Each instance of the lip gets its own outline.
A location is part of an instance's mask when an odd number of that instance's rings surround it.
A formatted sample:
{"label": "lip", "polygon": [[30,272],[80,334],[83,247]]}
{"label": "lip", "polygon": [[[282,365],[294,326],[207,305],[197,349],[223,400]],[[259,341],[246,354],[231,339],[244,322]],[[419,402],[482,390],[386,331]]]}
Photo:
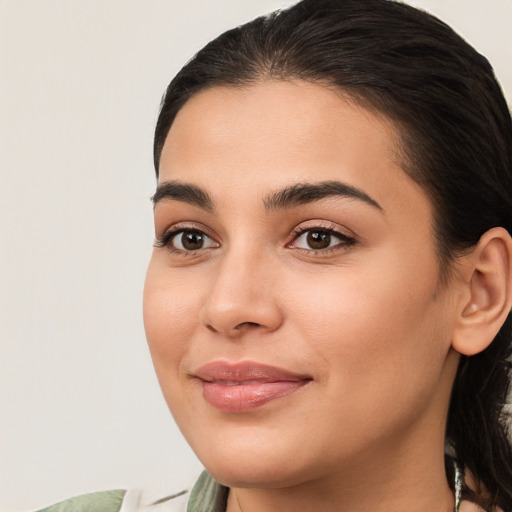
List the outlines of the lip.
{"label": "lip", "polygon": [[258,408],[268,403],[293,393],[307,384],[312,380],[310,376],[293,372],[280,368],[249,361],[234,363],[223,361],[214,361],[201,367],[193,373],[193,377],[199,379],[202,384],[203,397],[208,404],[222,412],[248,412]]}

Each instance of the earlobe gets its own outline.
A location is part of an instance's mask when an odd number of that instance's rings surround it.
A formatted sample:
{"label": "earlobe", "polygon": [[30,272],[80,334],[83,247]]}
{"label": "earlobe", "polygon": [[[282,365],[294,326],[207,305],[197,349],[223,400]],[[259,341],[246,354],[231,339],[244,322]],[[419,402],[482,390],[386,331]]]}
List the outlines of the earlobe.
{"label": "earlobe", "polygon": [[464,262],[467,277],[465,285],[468,293],[463,294],[463,301],[452,340],[452,347],[458,352],[464,355],[470,356],[481,352],[491,343],[501,327],[510,311],[512,303],[512,240],[508,232],[502,228],[493,228],[484,234]]}

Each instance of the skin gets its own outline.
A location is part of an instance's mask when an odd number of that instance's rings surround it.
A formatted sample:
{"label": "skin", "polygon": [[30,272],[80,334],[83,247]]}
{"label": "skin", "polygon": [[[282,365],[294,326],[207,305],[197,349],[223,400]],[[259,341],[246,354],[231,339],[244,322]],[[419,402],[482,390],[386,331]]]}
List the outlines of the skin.
{"label": "skin", "polygon": [[[183,106],[171,128],[162,153],[159,185],[173,180],[199,187],[209,195],[212,205],[207,209],[182,198],[163,198],[155,204],[155,229],[157,241],[171,228],[201,230],[207,235],[203,249],[185,251],[179,234],[164,247],[155,246],[147,274],[144,298],[144,317],[149,346],[162,390],[177,424],[208,471],[230,490],[228,512],[299,511],[453,511],[453,496],[444,477],[443,446],[449,396],[459,358],[451,343],[467,282],[455,275],[442,286],[434,246],[432,206],[426,194],[403,170],[398,156],[399,137],[391,121],[357,105],[342,94],[314,84],[267,81],[245,88],[214,88],[198,93]],[[246,413],[232,414],[216,410],[203,399],[201,383],[190,376],[201,366],[215,360],[236,362],[250,360],[310,376],[311,381],[296,392]],[[357,188],[380,206],[356,197],[331,196],[301,204],[270,208],[264,200],[277,191],[297,184],[335,181]],[[304,235],[294,234],[297,227],[312,231],[333,230],[330,248],[313,251]]]}

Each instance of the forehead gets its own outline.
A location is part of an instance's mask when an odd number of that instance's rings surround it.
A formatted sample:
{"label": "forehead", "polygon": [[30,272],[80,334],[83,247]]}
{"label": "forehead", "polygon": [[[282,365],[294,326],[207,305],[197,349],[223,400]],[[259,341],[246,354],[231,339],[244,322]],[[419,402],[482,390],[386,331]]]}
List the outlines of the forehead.
{"label": "forehead", "polygon": [[[268,80],[253,85],[241,87],[216,87],[201,91],[190,99],[178,113],[169,133],[163,153],[168,153],[173,145],[185,150],[201,141],[201,147],[206,149],[209,144],[217,150],[235,140],[247,150],[256,146],[270,150],[288,148],[287,154],[308,154],[313,147],[317,153],[323,147],[326,151],[351,145],[363,133],[367,134],[366,144],[369,150],[384,150],[387,156],[394,159],[399,137],[394,125],[388,118],[359,106],[343,91],[306,82],[291,82]],[[346,128],[343,134],[339,133],[342,126]]]}
{"label": "forehead", "polygon": [[421,195],[424,204],[428,199],[423,190],[411,180],[401,167],[398,130],[387,117],[362,107],[341,91],[305,82],[267,81],[245,87],[216,87],[202,91],[191,98],[179,112],[169,132],[162,154],[160,165],[160,181],[175,179],[189,182],[208,189],[213,193],[249,196],[288,186],[293,183],[338,180],[364,190],[383,205],[387,202],[403,203]]}

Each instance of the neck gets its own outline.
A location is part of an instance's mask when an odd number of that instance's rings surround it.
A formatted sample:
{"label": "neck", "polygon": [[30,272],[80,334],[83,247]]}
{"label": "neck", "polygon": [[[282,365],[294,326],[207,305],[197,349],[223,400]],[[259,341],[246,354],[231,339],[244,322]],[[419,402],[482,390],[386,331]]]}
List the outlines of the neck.
{"label": "neck", "polygon": [[[232,488],[229,494],[227,512],[319,512],[361,512],[370,510],[374,512],[411,512],[454,512],[454,496],[447,481],[444,464],[444,425],[440,424],[436,428],[431,424],[426,428],[420,428],[416,433],[404,440],[404,433],[398,433],[395,440],[390,440],[385,448],[368,447],[364,453],[359,453],[350,461],[346,461],[337,473],[305,481],[297,481],[296,485],[278,488]],[[425,436],[425,432],[429,432],[431,437]]]}
{"label": "neck", "polygon": [[291,487],[275,489],[241,488],[230,489],[227,512],[295,512],[299,510],[303,512],[361,512],[371,510],[375,512],[388,512],[392,510],[396,512],[453,512],[454,497],[445,477],[444,457],[440,457],[433,465],[425,461],[419,464],[388,463],[379,467],[375,465],[375,461],[367,464],[363,462],[335,476],[331,475],[329,479],[316,480]]}

